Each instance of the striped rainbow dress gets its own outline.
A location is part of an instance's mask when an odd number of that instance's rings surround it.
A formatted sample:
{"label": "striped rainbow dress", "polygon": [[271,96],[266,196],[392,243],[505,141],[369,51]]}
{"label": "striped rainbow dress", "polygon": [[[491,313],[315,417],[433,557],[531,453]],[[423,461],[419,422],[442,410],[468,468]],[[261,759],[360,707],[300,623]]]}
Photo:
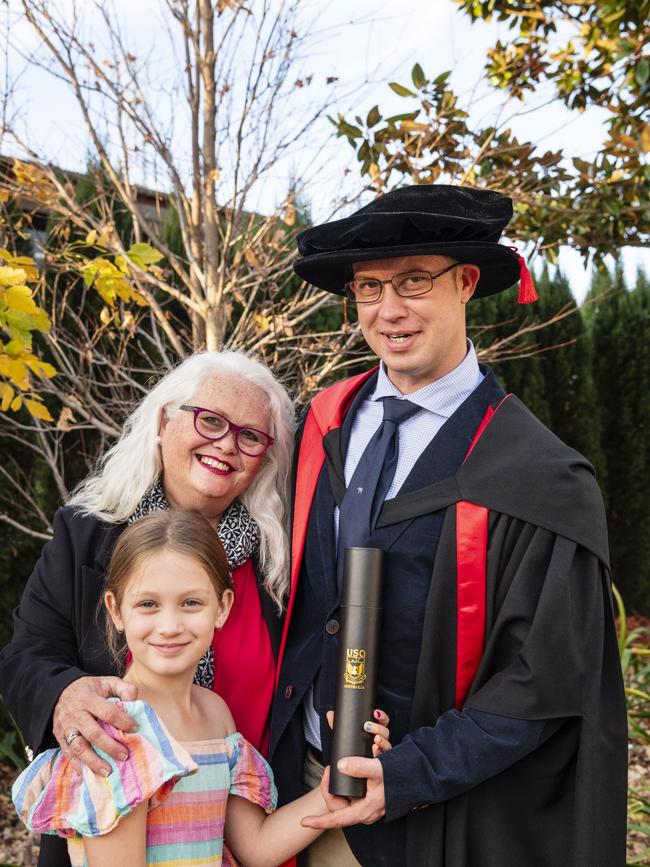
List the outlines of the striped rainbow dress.
{"label": "striped rainbow dress", "polygon": [[96,775],[83,766],[81,773],[60,750],[49,750],[39,755],[13,784],[12,795],[19,816],[32,831],[67,837],[72,867],[86,867],[82,837],[108,834],[123,817],[145,800],[150,801],[147,822],[147,864],[168,867],[187,865],[217,867],[236,864],[223,842],[227,797],[232,793],[260,805],[267,813],[275,809],[277,797],[271,769],[255,748],[238,733],[225,738],[194,742],[178,742],[171,736],[150,706],[140,701],[122,703],[125,712],[136,719],[139,729],[135,734],[121,732],[104,723],[100,723],[109,734],[127,747],[130,756],[122,763],[101,752],[97,752],[114,768],[107,779]]}

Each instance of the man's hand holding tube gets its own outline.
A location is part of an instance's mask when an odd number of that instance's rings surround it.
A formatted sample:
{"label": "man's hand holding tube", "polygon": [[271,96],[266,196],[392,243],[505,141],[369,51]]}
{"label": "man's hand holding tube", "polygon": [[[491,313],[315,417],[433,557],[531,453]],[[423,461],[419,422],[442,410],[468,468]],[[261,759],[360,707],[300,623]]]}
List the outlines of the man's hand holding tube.
{"label": "man's hand holding tube", "polygon": [[[351,800],[338,796],[331,795],[328,790],[329,782],[329,768],[326,769],[321,785],[321,791],[330,812],[317,816],[308,816],[302,819],[302,826],[323,830],[345,827],[356,824],[372,824],[385,816],[385,798],[382,766],[377,756],[391,748],[389,740],[388,717],[382,711],[375,711],[375,720],[365,724],[364,729],[374,735],[372,751],[374,758],[366,758],[357,756],[340,759],[338,763],[339,770],[353,777],[367,779],[367,792],[364,798]],[[327,720],[332,724],[329,711]]]}

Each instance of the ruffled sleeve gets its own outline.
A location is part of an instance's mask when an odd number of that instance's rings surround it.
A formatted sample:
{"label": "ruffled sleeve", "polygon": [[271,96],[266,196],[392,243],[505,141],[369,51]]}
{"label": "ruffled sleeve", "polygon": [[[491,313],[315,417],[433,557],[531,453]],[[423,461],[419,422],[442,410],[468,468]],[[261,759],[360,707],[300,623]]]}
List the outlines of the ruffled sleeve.
{"label": "ruffled sleeve", "polygon": [[244,798],[262,807],[267,814],[274,811],[277,805],[277,792],[271,768],[258,751],[238,732],[226,738],[226,745],[229,762],[230,774],[230,793]]}
{"label": "ruffled sleeve", "polygon": [[198,767],[181,745],[174,740],[150,706],[141,701],[120,702],[125,712],[136,720],[139,730],[134,733],[122,732],[100,720],[100,724],[108,734],[127,748],[129,754],[126,760],[118,761],[97,749],[97,753],[113,768],[107,779],[70,760],[59,749],[47,751],[39,755],[17,779],[12,789],[12,798],[20,818],[34,833],[49,833],[68,838],[103,835],[111,831],[123,817],[144,801],[149,801],[149,810],[158,805],[171,791],[178,780],[196,771]]}

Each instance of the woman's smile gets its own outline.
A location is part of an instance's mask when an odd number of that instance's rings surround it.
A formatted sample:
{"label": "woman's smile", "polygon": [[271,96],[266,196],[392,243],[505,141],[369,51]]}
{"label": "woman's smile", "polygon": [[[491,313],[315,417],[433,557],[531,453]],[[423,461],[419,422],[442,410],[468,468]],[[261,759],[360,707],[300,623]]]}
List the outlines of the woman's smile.
{"label": "woman's smile", "polygon": [[204,468],[218,475],[227,475],[234,472],[234,467],[230,464],[224,461],[207,455],[197,454],[195,457]]}

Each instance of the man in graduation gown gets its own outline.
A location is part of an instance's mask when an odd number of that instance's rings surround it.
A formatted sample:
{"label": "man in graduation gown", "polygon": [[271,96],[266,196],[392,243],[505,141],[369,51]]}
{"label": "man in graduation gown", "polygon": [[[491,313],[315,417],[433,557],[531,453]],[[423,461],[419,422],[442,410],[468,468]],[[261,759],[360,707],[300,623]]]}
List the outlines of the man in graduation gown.
{"label": "man in graduation gown", "polygon": [[404,188],[384,195],[347,218],[307,230],[299,238],[298,274],[320,288],[347,296],[356,305],[363,336],[381,361],[380,368],[329,387],[313,399],[301,430],[296,467],[291,593],[271,729],[271,757],[282,801],[296,797],[330,761],[331,737],[325,713],[333,707],[340,612],[342,547],[377,546],[386,552],[377,706],[390,713],[393,749],[379,758],[348,761],[346,772],[368,778],[367,796],[310,824],[329,829],[305,856],[310,867],[362,865],[453,867],[622,867],[625,863],[626,715],[612,610],[604,507],[591,465],[547,430],[514,395],[506,395],[490,369],[480,365],[465,332],[465,305],[472,299],[505,290],[520,280],[520,302],[537,298],[522,257],[498,241],[513,212],[510,199],[492,191],[435,185]]}

